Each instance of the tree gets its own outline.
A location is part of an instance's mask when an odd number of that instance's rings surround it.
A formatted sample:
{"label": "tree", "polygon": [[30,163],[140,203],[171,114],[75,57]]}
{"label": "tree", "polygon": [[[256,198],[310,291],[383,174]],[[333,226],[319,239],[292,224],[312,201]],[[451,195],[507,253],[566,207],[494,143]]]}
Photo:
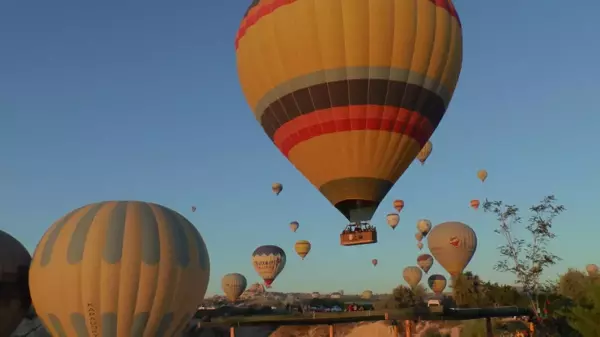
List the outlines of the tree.
{"label": "tree", "polygon": [[528,306],[529,300],[515,289],[514,287],[506,285],[501,285],[497,283],[484,282],[482,285],[484,296],[483,302],[482,306],[512,306],[516,305],[521,306],[521,305]]}
{"label": "tree", "polygon": [[407,287],[403,285],[396,287],[392,292],[395,303],[396,308],[405,308],[414,307],[420,305],[424,303],[427,292],[425,288],[419,284],[413,289]]}
{"label": "tree", "polygon": [[574,304],[574,306],[564,313],[570,326],[577,331],[584,337],[600,337],[600,284],[597,282],[588,282],[585,286],[586,296],[585,300]]}
{"label": "tree", "polygon": [[594,279],[579,271],[575,269],[570,268],[567,272],[560,276],[556,289],[557,293],[566,298],[569,299],[575,303],[584,303],[588,296],[587,291],[588,285],[594,282]]}
{"label": "tree", "polygon": [[420,305],[425,304],[427,296],[428,296],[428,291],[423,285],[419,284],[413,289],[412,288],[413,298],[413,304],[417,306]]}
{"label": "tree", "polygon": [[468,271],[453,279],[452,286],[452,290],[453,298],[457,306],[462,307],[481,307],[484,303],[483,283],[479,277],[479,276]]}
{"label": "tree", "polygon": [[550,195],[543,198],[539,204],[530,207],[531,214],[524,227],[529,236],[525,240],[515,227],[523,224],[519,208],[514,205],[505,204],[501,201],[485,201],[483,205],[484,212],[495,214],[499,224],[495,232],[503,236],[507,243],[498,248],[502,257],[494,267],[497,271],[514,273],[517,282],[530,297],[530,302],[535,311],[538,307],[531,295],[536,294],[540,284],[540,276],[546,267],[556,264],[561,258],[547,250],[548,243],[555,238],[552,228],[554,219],[567,209],[563,205],[558,205],[554,195]]}

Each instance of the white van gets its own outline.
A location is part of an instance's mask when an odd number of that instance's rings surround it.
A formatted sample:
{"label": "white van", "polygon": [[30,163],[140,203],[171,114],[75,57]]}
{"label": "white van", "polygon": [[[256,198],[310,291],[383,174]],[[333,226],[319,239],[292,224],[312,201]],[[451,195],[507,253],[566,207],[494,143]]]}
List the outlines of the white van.
{"label": "white van", "polygon": [[432,299],[427,302],[428,307],[437,307],[441,306],[441,304],[439,300],[436,300]]}

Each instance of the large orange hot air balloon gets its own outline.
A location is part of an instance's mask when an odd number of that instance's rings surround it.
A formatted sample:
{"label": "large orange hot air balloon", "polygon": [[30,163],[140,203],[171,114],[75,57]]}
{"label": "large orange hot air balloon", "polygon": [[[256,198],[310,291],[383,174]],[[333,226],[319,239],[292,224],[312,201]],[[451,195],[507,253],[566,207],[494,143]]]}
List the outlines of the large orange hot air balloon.
{"label": "large orange hot air balloon", "polygon": [[393,206],[399,213],[403,209],[405,204],[403,200],[394,200],[393,205]]}
{"label": "large orange hot air balloon", "polygon": [[179,336],[203,299],[208,285],[210,274],[210,259],[204,240],[194,225],[179,213],[160,205],[137,201],[107,201],[87,205],[72,211],[54,223],[46,232],[37,245],[29,272],[29,283],[33,306],[39,317],[52,336],[103,336],[120,337],[143,336]]}
{"label": "large orange hot air balloon", "polygon": [[302,0],[253,0],[244,16],[235,39],[238,72],[242,90],[258,122],[283,155],[351,222],[369,221],[382,200],[425,145],[443,118],[455,90],[462,64],[462,28],[452,0],[332,0],[324,1]]}

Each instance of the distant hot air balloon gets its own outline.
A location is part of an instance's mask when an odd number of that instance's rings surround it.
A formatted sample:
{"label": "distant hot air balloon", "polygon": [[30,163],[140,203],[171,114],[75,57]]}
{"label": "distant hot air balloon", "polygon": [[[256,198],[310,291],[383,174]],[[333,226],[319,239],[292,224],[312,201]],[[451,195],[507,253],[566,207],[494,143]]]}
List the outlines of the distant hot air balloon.
{"label": "distant hot air balloon", "polygon": [[272,245],[265,245],[257,248],[252,255],[252,262],[255,270],[264,281],[268,288],[269,287],[284,268],[286,263],[286,254],[280,247]]}
{"label": "distant hot air balloon", "polygon": [[272,191],[277,195],[278,195],[282,192],[283,188],[283,185],[280,183],[273,183],[272,186]]}
{"label": "distant hot air balloon", "polygon": [[422,254],[418,256],[417,260],[417,264],[426,274],[429,271],[433,264],[433,258],[431,255],[427,254]]}
{"label": "distant hot air balloon", "polygon": [[456,10],[450,0],[426,1],[400,1],[396,0],[358,1],[335,0],[323,1],[298,0],[294,1],[253,1],[244,15],[235,39],[237,68],[242,90],[257,121],[285,157],[352,223],[370,220],[380,203],[425,145],[442,119],[455,90],[462,64],[462,29]]}
{"label": "distant hot air balloon", "polygon": [[246,278],[242,274],[236,273],[231,273],[225,275],[222,279],[221,285],[227,299],[232,302],[235,302],[239,297],[245,290],[247,286],[247,282]]}
{"label": "distant hot air balloon", "polygon": [[404,207],[405,204],[403,200],[394,200],[393,205],[394,208],[399,212],[401,212]]}
{"label": "distant hot air balloon", "polygon": [[210,260],[203,238],[193,224],[180,214],[166,207],[157,204],[135,201],[108,201],[91,204],[72,211],[53,224],[41,239],[35,251],[30,271],[30,287],[33,304],[38,315],[52,336],[103,336],[120,337],[143,336],[174,336],[179,335],[202,301],[208,285],[210,269]]}
{"label": "distant hot air balloon", "polygon": [[589,275],[593,275],[597,274],[599,269],[597,265],[595,264],[589,264],[587,265],[586,266],[586,270]]}
{"label": "distant hot air balloon", "polygon": [[377,266],[378,262],[378,260],[376,259],[372,259],[372,262],[373,266]]}
{"label": "distant hot air balloon", "polygon": [[473,200],[471,200],[470,203],[471,208],[475,209],[476,210],[478,209],[480,205],[480,201],[475,199]]}
{"label": "distant hot air balloon", "polygon": [[304,260],[304,259],[310,251],[311,249],[311,243],[308,241],[304,240],[300,240],[295,243],[295,244],[294,248],[297,254]]}
{"label": "distant hot air balloon", "polygon": [[31,306],[31,302],[28,283],[28,275],[31,259],[30,255],[24,246],[17,240],[6,232],[0,230],[0,336],[11,336],[12,334],[19,325]]}
{"label": "distant hot air balloon", "polygon": [[196,206],[192,206],[191,208],[193,213],[194,212],[196,211]]}
{"label": "distant hot air balloon", "polygon": [[311,295],[312,298],[318,298],[320,297],[320,293],[318,292],[313,292]]}
{"label": "distant hot air balloon", "polygon": [[374,293],[370,290],[366,290],[362,292],[361,297],[363,299],[368,300],[372,298],[373,294]]}
{"label": "distant hot air balloon", "polygon": [[422,273],[421,269],[415,266],[410,266],[403,269],[403,276],[404,280],[408,283],[411,288],[415,288],[418,285],[422,278]]}
{"label": "distant hot air balloon", "polygon": [[417,232],[416,234],[415,232],[415,239],[419,242],[421,242],[423,240],[424,236],[421,232]]}
{"label": "distant hot air balloon", "polygon": [[477,237],[472,228],[465,224],[460,222],[445,222],[435,226],[429,234],[427,243],[431,253],[439,264],[453,277],[455,277],[462,273],[464,269],[468,264],[476,251],[477,245]]}
{"label": "distant hot air balloon", "polygon": [[300,225],[299,224],[297,221],[292,221],[289,225],[291,230],[294,232],[296,232]]}
{"label": "distant hot air balloon", "polygon": [[428,236],[427,235],[431,229],[432,225],[430,221],[426,219],[420,219],[417,223],[416,227],[419,233],[422,234],[422,237]]}
{"label": "distant hot air balloon", "polygon": [[441,295],[445,289],[447,284],[447,279],[442,275],[436,274],[432,274],[428,279],[428,284],[431,290],[437,295]]}
{"label": "distant hot air balloon", "polygon": [[421,165],[424,165],[427,159],[430,155],[432,151],[432,144],[429,140],[423,147],[420,151],[417,156],[417,159],[420,161]]}
{"label": "distant hot air balloon", "polygon": [[393,213],[391,213],[386,216],[387,223],[392,229],[394,229],[398,226],[400,219],[399,214]]}
{"label": "distant hot air balloon", "polygon": [[487,171],[482,169],[477,172],[477,177],[484,183],[488,176],[488,172]]}
{"label": "distant hot air balloon", "polygon": [[422,242],[418,242],[417,245],[418,249],[421,250],[422,250],[424,246]]}

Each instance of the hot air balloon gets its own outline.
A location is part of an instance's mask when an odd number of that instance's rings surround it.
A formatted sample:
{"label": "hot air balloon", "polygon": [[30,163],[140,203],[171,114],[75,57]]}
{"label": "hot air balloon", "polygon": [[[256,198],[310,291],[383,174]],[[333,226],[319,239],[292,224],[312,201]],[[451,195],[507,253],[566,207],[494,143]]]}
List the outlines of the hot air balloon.
{"label": "hot air balloon", "polygon": [[421,242],[423,240],[424,236],[421,232],[417,232],[416,234],[415,232],[415,239],[419,242]]}
{"label": "hot air balloon", "polygon": [[[425,145],[442,119],[455,90],[462,64],[462,31],[460,21],[451,0],[426,1],[400,0],[356,1],[334,0],[326,1],[297,0],[293,1],[253,1],[244,15],[235,39],[237,67],[242,90],[258,122],[283,155],[352,223],[358,226],[367,226],[380,203]],[[353,243],[348,232],[342,245],[377,243],[376,236],[361,234],[360,243]]]}
{"label": "hot air balloon", "polygon": [[320,293],[318,292],[313,292],[311,295],[312,298],[318,298],[320,297]]}
{"label": "hot air balloon", "polygon": [[422,273],[421,269],[415,266],[410,266],[403,269],[403,277],[404,279],[411,288],[415,288],[418,285],[422,278]]}
{"label": "hot air balloon", "polygon": [[44,235],[36,248],[30,270],[30,289],[34,307],[44,325],[53,336],[112,336],[119,337],[142,336],[172,336],[180,334],[204,297],[209,280],[210,260],[203,238],[194,226],[182,215],[166,207],[157,204],[135,201],[109,201],[90,204],[72,211],[53,224]]}
{"label": "hot air balloon", "polygon": [[234,302],[239,298],[245,290],[247,286],[247,282],[246,278],[242,274],[236,273],[231,273],[225,275],[222,279],[221,285],[226,297],[229,301]]}
{"label": "hot air balloon", "polygon": [[471,208],[475,209],[476,210],[478,209],[480,205],[480,201],[475,199],[474,199],[470,201],[470,204]]}
{"label": "hot air balloon", "polygon": [[31,305],[31,302],[28,283],[28,275],[31,259],[30,255],[23,245],[13,237],[0,229],[0,336],[11,336],[27,313]]}
{"label": "hot air balloon", "polygon": [[436,274],[432,274],[428,279],[428,284],[431,290],[438,296],[442,294],[446,287],[447,283],[447,282],[446,278],[442,275]]}
{"label": "hot air balloon", "polygon": [[363,299],[368,300],[372,298],[373,294],[374,293],[370,290],[366,290],[362,292],[361,297]]}
{"label": "hot air balloon", "polygon": [[372,259],[372,262],[373,266],[377,266],[378,262],[378,260],[376,259]]}
{"label": "hot air balloon", "polygon": [[295,243],[295,244],[294,248],[297,254],[304,260],[304,259],[310,251],[311,249],[311,243],[308,241],[304,240],[300,240]]}
{"label": "hot air balloon", "polygon": [[422,249],[424,246],[422,242],[418,242],[417,245],[418,249],[421,250],[422,250]]}
{"label": "hot air balloon", "polygon": [[272,186],[272,191],[277,195],[278,195],[282,192],[283,188],[283,185],[280,183],[273,183]]}
{"label": "hot air balloon", "polygon": [[597,274],[599,269],[597,265],[595,264],[589,264],[587,265],[586,266],[586,270],[589,275],[593,275]]}
{"label": "hot air balloon", "polygon": [[453,277],[460,275],[468,264],[476,251],[477,245],[477,237],[472,228],[465,224],[460,222],[445,222],[435,226],[429,234],[427,243],[431,253],[439,264]]}
{"label": "hot air balloon", "polygon": [[420,151],[417,156],[417,158],[421,164],[422,165],[424,165],[427,159],[430,155],[432,151],[432,144],[429,140],[423,147]]}
{"label": "hot air balloon", "polygon": [[431,255],[427,254],[422,254],[418,256],[417,260],[417,264],[426,274],[430,270],[433,264],[433,258]]}
{"label": "hot air balloon", "polygon": [[192,206],[191,208],[192,212],[195,212],[196,210],[196,206]]}
{"label": "hot air balloon", "polygon": [[292,221],[289,225],[291,230],[294,232],[296,232],[299,227],[299,223],[296,221]]}
{"label": "hot air balloon", "polygon": [[430,221],[426,219],[421,219],[417,222],[417,226],[416,227],[418,231],[422,236],[423,237],[427,236],[427,235],[431,229],[432,225]]}
{"label": "hot air balloon", "polygon": [[477,176],[483,183],[487,179],[488,173],[487,171],[482,169],[477,172]]}
{"label": "hot air balloon", "polygon": [[399,212],[401,212],[404,207],[405,204],[403,200],[394,200],[393,205],[394,208]]}
{"label": "hot air balloon", "polygon": [[386,216],[387,223],[392,229],[395,229],[399,223],[400,219],[399,214],[393,213],[391,213]]}
{"label": "hot air balloon", "polygon": [[280,247],[273,245],[264,245],[256,248],[252,255],[252,262],[255,270],[264,281],[264,282],[269,289],[272,283],[285,267],[286,261],[286,254]]}

